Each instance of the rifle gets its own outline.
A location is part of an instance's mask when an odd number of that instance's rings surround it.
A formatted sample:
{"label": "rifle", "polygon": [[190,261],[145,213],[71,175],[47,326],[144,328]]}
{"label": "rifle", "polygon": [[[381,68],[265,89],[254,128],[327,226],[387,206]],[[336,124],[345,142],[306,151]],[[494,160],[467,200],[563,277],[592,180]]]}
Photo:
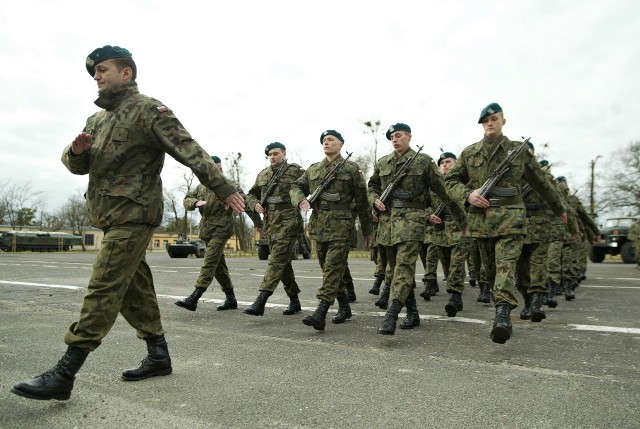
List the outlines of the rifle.
{"label": "rifle", "polygon": [[314,204],[320,196],[336,177],[338,173],[343,167],[351,156],[353,152],[347,152],[347,157],[342,161],[334,166],[331,170],[326,173],[320,185],[316,189],[307,199],[310,205],[314,205]]}
{"label": "rifle", "polygon": [[[441,202],[434,212],[433,214],[438,217],[440,218],[446,207],[445,203]],[[441,218],[442,223],[440,224],[435,224],[434,227],[439,230],[440,229],[444,228],[444,222]]]}
{"label": "rifle", "polygon": [[[380,197],[381,202],[387,206],[387,202],[402,180],[408,173],[408,172],[418,155],[422,150],[424,146],[419,146],[417,152],[403,164],[401,168],[397,171],[389,184],[383,192]],[[378,216],[380,215],[381,211],[374,206],[373,209],[375,215]]]}
{"label": "rifle", "polygon": [[505,158],[491,174],[479,190],[480,196],[486,198],[493,186],[497,184],[505,174],[510,170],[511,164],[527,144],[531,138],[526,138],[518,148],[508,153],[507,157]]}
{"label": "rifle", "polygon": [[[527,183],[526,182],[522,189],[522,195],[523,199],[532,191],[532,187]],[[550,168],[552,164],[549,164],[548,167]]]}
{"label": "rifle", "polygon": [[285,158],[281,165],[272,176],[266,187],[264,192],[260,201],[260,205],[264,208],[266,208],[267,200],[274,189],[276,185],[278,180],[282,175],[285,171],[288,165]]}

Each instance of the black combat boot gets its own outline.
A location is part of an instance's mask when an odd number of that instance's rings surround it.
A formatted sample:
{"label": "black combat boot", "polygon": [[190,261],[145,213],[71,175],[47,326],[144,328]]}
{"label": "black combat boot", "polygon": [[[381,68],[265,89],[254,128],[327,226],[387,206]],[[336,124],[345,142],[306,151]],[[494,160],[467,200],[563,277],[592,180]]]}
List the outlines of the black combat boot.
{"label": "black combat boot", "polygon": [[121,378],[126,381],[136,381],[145,379],[154,376],[164,376],[172,373],[171,359],[169,355],[168,348],[164,335],[158,336],[151,336],[143,338],[147,345],[148,355],[140,362],[136,368],[127,369],[123,371]]}
{"label": "black combat boot", "polygon": [[390,293],[390,286],[386,284],[385,285],[382,292],[378,300],[376,300],[374,304],[381,309],[387,309],[388,305],[388,301]]}
{"label": "black combat boot", "polygon": [[396,330],[396,322],[399,314],[402,308],[402,304],[398,300],[394,299],[388,309],[380,326],[377,330],[378,334],[387,335],[394,335]]}
{"label": "black combat boot", "polygon": [[531,320],[531,312],[532,294],[524,294],[524,303],[523,308],[520,313],[520,319],[525,320]]}
{"label": "black combat boot", "polygon": [[184,308],[191,311],[195,311],[197,307],[198,301],[203,294],[207,289],[203,287],[196,287],[194,291],[191,294],[191,295],[181,300],[176,301],[175,304],[180,307]]}
{"label": "black combat boot", "polygon": [[339,306],[338,310],[336,314],[332,319],[333,324],[337,324],[344,323],[348,319],[352,318],[352,314],[347,295],[338,295],[337,299]]}
{"label": "black combat boot", "polygon": [[463,304],[460,292],[453,292],[449,294],[449,300],[445,306],[445,310],[449,318],[450,317],[455,317],[458,311],[463,310]]}
{"label": "black combat boot", "polygon": [[491,340],[496,343],[503,344],[511,337],[512,331],[512,326],[510,318],[511,307],[507,304],[502,304],[497,306],[496,307],[496,312],[493,327],[490,336]]}
{"label": "black combat boot", "polygon": [[546,315],[542,307],[543,295],[545,294],[538,292],[532,294],[531,299],[531,322],[539,322],[546,318]]}
{"label": "black combat boot", "polygon": [[290,302],[287,308],[284,309],[282,313],[284,315],[293,315],[301,311],[301,304],[299,300],[298,295],[295,295],[290,297]]}
{"label": "black combat boot", "polygon": [[574,300],[575,298],[575,294],[571,282],[567,280],[565,280],[562,285],[565,296],[566,301]]}
{"label": "black combat boot", "polygon": [[430,290],[430,294],[431,296],[435,296],[439,291],[439,286],[436,278],[432,280],[427,280]]}
{"label": "black combat boot", "polygon": [[430,301],[431,299],[430,286],[427,280],[424,280],[423,282],[425,286],[424,289],[419,295],[425,299],[423,300]]}
{"label": "black combat boot", "polygon": [[552,282],[549,282],[548,286],[548,290],[546,298],[546,306],[547,304],[550,308],[554,308],[557,307],[558,303],[556,297],[556,289],[558,289],[558,285]]}
{"label": "black combat boot", "polygon": [[357,298],[356,295],[353,282],[347,282],[345,286],[346,288],[348,300],[350,302],[355,302]]}
{"label": "black combat boot", "polygon": [[320,331],[324,331],[326,322],[326,316],[329,308],[331,304],[326,301],[320,300],[316,309],[313,314],[305,317],[302,322],[307,326],[311,326],[315,329]]}
{"label": "black combat boot", "polygon": [[258,296],[254,302],[249,307],[244,310],[244,313],[256,316],[260,316],[264,315],[265,306],[268,299],[272,292],[265,290],[261,290]]}
{"label": "black combat boot", "polygon": [[376,276],[373,284],[370,290],[369,291],[370,294],[375,295],[379,295],[380,293],[380,288],[382,283],[384,279],[384,276]]}
{"label": "black combat boot", "polygon": [[468,281],[470,286],[472,287],[476,287],[477,281],[474,273],[470,273],[469,277],[469,281]]}
{"label": "black combat boot", "polygon": [[420,325],[420,317],[418,312],[416,299],[414,290],[412,289],[405,303],[406,309],[406,317],[400,325],[400,329],[411,329],[415,327]]}
{"label": "black combat boot", "polygon": [[479,282],[479,287],[480,291],[479,295],[477,299],[477,302],[486,303],[490,303],[491,301],[490,291],[489,284],[485,282]]}
{"label": "black combat boot", "polygon": [[226,298],[224,302],[219,306],[216,309],[220,311],[232,309],[237,309],[237,301],[233,290],[229,290],[231,291],[225,291]]}
{"label": "black combat boot", "polygon": [[74,383],[75,376],[84,363],[88,354],[86,350],[79,348],[69,346],[65,354],[53,368],[46,372],[30,380],[17,383],[11,388],[11,392],[17,395],[32,399],[43,400],[48,400],[52,399],[61,400],[69,400]]}

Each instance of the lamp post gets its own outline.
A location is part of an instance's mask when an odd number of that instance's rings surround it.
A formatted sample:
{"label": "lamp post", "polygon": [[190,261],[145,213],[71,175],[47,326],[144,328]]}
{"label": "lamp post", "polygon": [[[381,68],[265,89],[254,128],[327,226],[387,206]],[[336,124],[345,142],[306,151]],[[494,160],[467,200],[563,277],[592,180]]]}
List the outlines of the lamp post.
{"label": "lamp post", "polygon": [[595,165],[597,161],[602,156],[598,155],[596,158],[591,161],[591,172],[590,195],[590,214],[592,218],[595,218],[595,203],[594,199],[595,177]]}

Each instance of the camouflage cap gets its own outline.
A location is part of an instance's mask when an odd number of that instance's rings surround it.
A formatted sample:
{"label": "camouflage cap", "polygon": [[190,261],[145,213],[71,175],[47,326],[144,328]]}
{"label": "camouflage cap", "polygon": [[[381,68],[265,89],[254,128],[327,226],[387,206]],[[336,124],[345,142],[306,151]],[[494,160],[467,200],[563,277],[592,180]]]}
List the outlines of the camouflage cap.
{"label": "camouflage cap", "polygon": [[503,112],[502,108],[501,107],[498,103],[491,103],[485,107],[482,111],[480,115],[480,117],[477,124],[481,124],[486,116],[492,115],[499,112]]}
{"label": "camouflage cap", "polygon": [[397,131],[404,131],[410,133],[411,133],[411,129],[409,125],[402,123],[397,123],[394,125],[390,126],[386,133],[386,138],[391,141],[391,134]]}
{"label": "camouflage cap", "polygon": [[285,145],[279,142],[275,142],[268,144],[265,148],[265,155],[269,156],[269,152],[273,149],[277,149],[275,148],[281,149],[284,151],[286,151],[286,149]]}
{"label": "camouflage cap", "polygon": [[212,159],[214,163],[219,164],[221,164],[221,159],[217,156],[213,155],[215,156],[211,156],[211,160]]}
{"label": "camouflage cap", "polygon": [[457,160],[457,158],[455,154],[451,152],[443,152],[439,157],[437,163],[438,167],[440,165],[443,160],[450,158]]}
{"label": "camouflage cap", "polygon": [[127,49],[116,46],[106,45],[91,52],[86,59],[85,64],[87,70],[92,77],[95,73],[94,66],[104,61],[109,59],[120,58],[131,58],[132,55]]}
{"label": "camouflage cap", "polygon": [[334,130],[326,130],[321,134],[320,139],[321,144],[322,144],[324,137],[328,135],[331,135],[337,138],[343,143],[344,143],[344,140],[341,134],[338,132]]}

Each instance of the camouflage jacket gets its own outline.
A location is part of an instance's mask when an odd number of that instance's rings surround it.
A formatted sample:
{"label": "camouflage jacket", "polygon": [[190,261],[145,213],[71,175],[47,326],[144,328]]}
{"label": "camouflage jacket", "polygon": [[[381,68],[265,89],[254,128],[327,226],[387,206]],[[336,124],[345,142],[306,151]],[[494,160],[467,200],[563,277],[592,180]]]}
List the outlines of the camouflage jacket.
{"label": "camouflage jacket", "polygon": [[569,195],[568,190],[565,190],[567,200],[575,212],[581,232],[586,240],[590,243],[594,241],[595,237],[599,235],[599,228],[588,213],[585,210],[583,205],[578,197],[574,195]]}
{"label": "camouflage jacket", "polygon": [[[487,199],[493,200],[493,204],[485,210],[469,206],[467,236],[474,238],[491,238],[505,235],[526,234],[525,220],[526,212],[522,197],[522,189],[525,179],[547,203],[552,211],[559,216],[565,212],[565,207],[544,174],[535,158],[527,150],[523,150],[513,162],[508,170],[497,185]],[[495,144],[492,153],[489,153],[488,143],[484,139],[465,148],[445,178],[446,186],[452,197],[468,206],[467,198],[473,190],[480,188],[496,168],[507,156],[508,152],[517,149],[522,143],[510,141],[506,136],[502,136]]]}
{"label": "camouflage jacket", "polygon": [[[555,241],[561,241],[565,238],[566,227],[555,214],[544,199],[533,189],[529,188],[528,192],[523,194],[523,198],[526,210],[526,215],[525,224],[527,232],[525,239],[525,244],[544,243]],[[553,177],[548,172],[544,172],[545,178],[557,193]],[[553,222],[557,219],[557,223]]]}
{"label": "camouflage jacket", "polygon": [[[299,211],[291,202],[289,192],[294,181],[302,175],[304,171],[299,165],[291,163],[287,167],[269,196],[268,202],[264,208],[266,211],[264,214],[264,229],[270,239],[280,239],[284,237],[297,236],[303,232],[303,224],[301,215]],[[246,199],[248,208],[253,211],[255,207],[260,202],[269,182],[274,174],[281,165],[275,167],[271,166],[264,169],[259,173],[253,186],[247,193]]]}
{"label": "camouflage jacket", "polygon": [[[313,207],[309,225],[311,238],[319,242],[339,240],[347,240],[351,242],[355,232],[355,225],[353,211],[357,212],[363,235],[371,235],[373,229],[371,211],[367,201],[367,193],[365,181],[358,165],[352,161],[347,161],[335,178],[325,190]],[[335,165],[345,159],[340,155],[329,164],[326,158],[319,162],[311,165],[293,185],[290,193],[292,205],[296,206],[320,186],[327,172]]]}
{"label": "camouflage jacket", "polygon": [[[391,246],[401,242],[410,241],[424,242],[427,222],[427,208],[430,204],[430,189],[447,203],[452,202],[445,189],[443,179],[431,157],[425,154],[420,153],[406,175],[401,181],[385,211],[380,214],[377,241],[380,245]],[[395,151],[379,159],[375,166],[373,174],[369,181],[369,202],[372,206],[392,181],[397,170],[410,158],[417,152],[410,148],[402,156],[398,157]],[[453,215],[463,226],[466,222],[464,211],[455,204],[451,206]]]}
{"label": "camouflage jacket", "polygon": [[[229,208],[225,210],[223,201],[213,192],[200,183],[195,189],[188,192],[185,196],[183,202],[185,209],[191,211],[196,209],[195,204],[199,201],[206,201],[206,204],[197,208],[202,216],[200,224],[200,230],[199,237],[206,242],[215,237],[226,239],[230,238],[234,232],[233,210]],[[235,183],[230,181],[238,192],[245,198],[244,191]]]}
{"label": "camouflage jacket", "polygon": [[[631,226],[629,230],[628,237],[629,240],[636,242],[637,245],[640,240],[640,220],[639,220]],[[637,258],[640,258],[640,255],[636,255]]]}
{"label": "camouflage jacket", "polygon": [[[443,212],[438,216],[442,219],[442,224],[432,224],[428,222],[427,229],[427,233],[425,237],[425,243],[427,238],[429,238],[431,244],[446,247],[451,247],[460,243],[461,243],[463,236],[463,230],[453,216],[450,209],[445,205]],[[435,193],[431,192],[431,205],[427,210],[427,216],[434,213],[442,201]],[[459,204],[456,202],[452,202],[449,204]],[[465,209],[460,207],[461,211]]]}
{"label": "camouflage jacket", "polygon": [[236,191],[218,170],[208,154],[190,135],[170,110],[159,101],[139,93],[136,82],[126,82],[117,88],[107,91],[100,95],[95,104],[105,109],[89,117],[83,131],[93,135],[93,146],[78,157],[71,152],[71,144],[64,149],[61,161],[75,175],[89,174],[88,188],[85,196],[89,217],[93,226],[105,230],[114,225],[129,223],[148,224],[154,226],[160,225],[163,217],[163,192],[160,174],[162,170],[166,153],[191,169],[201,182],[223,199]]}

